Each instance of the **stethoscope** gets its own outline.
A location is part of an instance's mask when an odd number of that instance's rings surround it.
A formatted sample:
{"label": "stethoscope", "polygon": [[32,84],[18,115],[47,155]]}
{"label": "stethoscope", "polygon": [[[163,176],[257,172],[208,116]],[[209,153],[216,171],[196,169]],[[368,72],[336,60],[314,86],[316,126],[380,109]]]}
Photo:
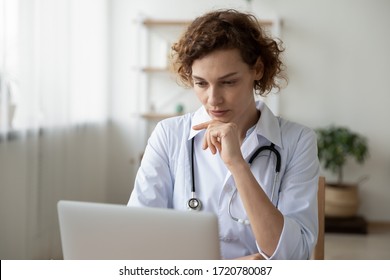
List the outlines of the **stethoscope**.
{"label": "stethoscope", "polygon": [[[273,201],[274,193],[279,174],[281,167],[281,157],[280,153],[276,150],[275,146],[272,142],[269,146],[265,146],[259,147],[256,151],[250,158],[248,162],[250,166],[253,162],[262,151],[268,150],[274,154],[276,158],[275,173],[272,189],[271,197],[271,201]],[[191,147],[191,173],[192,179],[191,198],[187,201],[187,206],[189,210],[197,211],[201,210],[202,206],[200,199],[196,197],[195,186],[194,162],[194,141],[195,137],[193,137]],[[249,220],[241,219],[235,217],[231,212],[231,206],[233,199],[237,193],[237,189],[235,189],[229,201],[228,210],[230,217],[235,221],[244,224],[248,225],[250,224]]]}

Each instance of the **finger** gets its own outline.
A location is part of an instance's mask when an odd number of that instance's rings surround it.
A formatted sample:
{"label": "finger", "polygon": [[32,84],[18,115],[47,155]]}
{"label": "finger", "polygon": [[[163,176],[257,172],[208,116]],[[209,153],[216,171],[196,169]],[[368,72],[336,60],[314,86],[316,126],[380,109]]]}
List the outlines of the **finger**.
{"label": "finger", "polygon": [[213,154],[215,154],[217,150],[220,151],[221,151],[221,139],[219,135],[218,134],[216,135],[212,135],[210,139],[212,147],[213,147]]}
{"label": "finger", "polygon": [[212,151],[214,155],[217,151],[221,152],[222,148],[222,136],[220,131],[218,130],[216,130],[212,131],[211,129],[210,133],[209,142],[209,146],[212,147]]}
{"label": "finger", "polygon": [[212,121],[207,121],[209,122],[206,122],[199,124],[193,126],[192,129],[197,130],[207,129],[209,126],[211,122]]}
{"label": "finger", "polygon": [[211,153],[214,154],[216,154],[217,150],[216,146],[214,144],[215,141],[211,131],[209,130],[207,130],[204,136],[203,141],[203,148],[205,151],[208,147],[209,148]]}
{"label": "finger", "polygon": [[211,131],[208,130],[205,135],[206,147],[207,145],[206,149],[209,148],[212,154],[215,154],[216,152],[216,148],[214,144],[213,143],[213,137]]}
{"label": "finger", "polygon": [[204,135],[202,142],[202,149],[205,150],[208,148],[208,131],[206,131],[206,133]]}

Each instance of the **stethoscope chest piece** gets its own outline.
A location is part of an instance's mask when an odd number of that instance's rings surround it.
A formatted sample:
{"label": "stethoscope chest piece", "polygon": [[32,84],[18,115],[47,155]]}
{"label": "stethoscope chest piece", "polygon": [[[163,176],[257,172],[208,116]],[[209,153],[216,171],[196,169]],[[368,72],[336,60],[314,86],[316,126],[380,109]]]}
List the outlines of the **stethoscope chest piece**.
{"label": "stethoscope chest piece", "polygon": [[188,209],[194,211],[200,211],[202,207],[201,201],[197,198],[193,197],[188,200],[187,205]]}

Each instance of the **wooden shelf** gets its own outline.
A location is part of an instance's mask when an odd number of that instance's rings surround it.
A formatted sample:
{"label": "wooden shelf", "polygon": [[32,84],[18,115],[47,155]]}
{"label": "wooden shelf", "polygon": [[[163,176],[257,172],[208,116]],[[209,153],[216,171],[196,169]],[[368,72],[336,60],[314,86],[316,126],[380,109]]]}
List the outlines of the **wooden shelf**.
{"label": "wooden shelf", "polygon": [[269,26],[275,25],[273,24],[276,23],[272,20],[261,20],[259,21],[260,25]]}
{"label": "wooden shelf", "polygon": [[167,114],[155,113],[145,113],[141,115],[142,118],[153,121],[157,121],[172,117],[179,116],[182,114],[173,114],[175,113],[170,114],[166,113]]}
{"label": "wooden shelf", "polygon": [[141,69],[143,72],[150,73],[158,73],[169,72],[169,69],[166,67],[144,67]]}
{"label": "wooden shelf", "polygon": [[164,20],[150,19],[146,19],[141,22],[146,26],[181,26],[186,26],[190,24],[191,22],[192,21],[184,20]]}
{"label": "wooden shelf", "polygon": [[[142,22],[142,24],[149,27],[154,26],[187,26],[193,21],[187,20],[166,20],[160,19],[162,20],[154,19],[144,19]],[[271,26],[275,23],[274,22],[273,20],[269,20],[263,19],[265,20],[259,20],[260,25]]]}

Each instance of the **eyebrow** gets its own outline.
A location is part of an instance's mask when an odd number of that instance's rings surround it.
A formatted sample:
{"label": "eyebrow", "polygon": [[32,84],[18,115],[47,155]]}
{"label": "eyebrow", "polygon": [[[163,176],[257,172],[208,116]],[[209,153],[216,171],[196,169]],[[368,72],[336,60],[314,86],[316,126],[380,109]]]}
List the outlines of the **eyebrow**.
{"label": "eyebrow", "polygon": [[[228,78],[237,74],[239,73],[237,72],[231,72],[233,73],[229,73],[223,76],[218,78],[218,80],[222,80]],[[194,75],[191,76],[195,79],[201,80],[205,80],[204,78]]]}

